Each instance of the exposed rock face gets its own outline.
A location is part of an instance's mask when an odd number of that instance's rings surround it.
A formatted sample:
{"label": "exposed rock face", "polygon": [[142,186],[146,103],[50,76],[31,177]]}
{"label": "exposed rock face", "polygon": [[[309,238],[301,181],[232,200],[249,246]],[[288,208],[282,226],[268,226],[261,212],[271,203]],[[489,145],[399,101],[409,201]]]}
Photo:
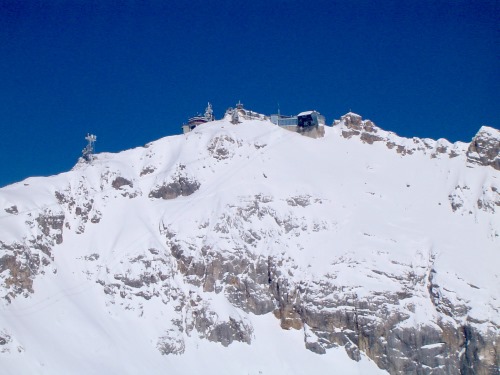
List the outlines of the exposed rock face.
{"label": "exposed rock face", "polygon": [[483,126],[479,131],[470,144],[467,151],[467,157],[469,162],[485,166],[490,166],[500,171],[500,131],[489,127]]}
{"label": "exposed rock face", "polygon": [[14,340],[11,335],[7,330],[4,329],[0,331],[0,354],[5,354],[15,352],[22,353],[25,349]]}
{"label": "exposed rock face", "polygon": [[348,130],[343,131],[342,134],[345,138],[349,138],[353,136],[357,136],[364,132],[368,132],[370,133],[378,131],[375,130],[372,122],[368,120],[363,121],[361,116],[353,113],[349,113],[343,116],[342,115],[340,122],[334,125],[338,125],[341,121]]}
{"label": "exposed rock face", "polygon": [[18,214],[18,209],[16,205],[13,205],[13,206],[6,208],[5,207],[5,212],[12,214]]}
{"label": "exposed rock face", "polygon": [[147,166],[143,168],[140,173],[140,177],[150,174],[154,172],[156,168],[153,166]]}
{"label": "exposed rock face", "polygon": [[428,155],[433,158],[443,155],[453,158],[464,152],[462,144],[452,144],[445,140],[440,140],[436,141],[429,139],[422,139],[418,138],[406,139],[398,137],[393,133],[382,130],[369,120],[363,120],[361,116],[354,113],[348,113],[339,120],[335,121],[333,125],[340,127],[342,136],[347,139],[354,137],[358,137],[363,143],[372,144],[383,141],[388,149],[394,150],[402,156],[414,154],[416,152],[421,152]]}
{"label": "exposed rock face", "polygon": [[63,225],[65,217],[63,213],[54,213],[50,210],[46,210],[35,218],[27,221],[26,223],[32,234],[21,242],[5,243],[0,240],[0,280],[3,287],[1,296],[10,302],[14,298],[20,295],[27,297],[31,293],[33,293],[33,280],[39,274],[45,272],[45,268],[51,264],[53,260],[52,248],[56,245],[63,243]]}
{"label": "exposed rock face", "polygon": [[63,225],[65,217],[63,213],[52,215],[49,211],[44,214],[40,215],[35,219],[43,235],[50,238],[57,244],[61,244],[63,240],[62,234],[63,230]]}
{"label": "exposed rock face", "polygon": [[54,194],[60,206],[64,208],[67,213],[65,225],[70,230],[74,225],[76,228],[76,233],[80,234],[85,232],[85,229],[89,221],[94,224],[99,223],[102,216],[101,212],[97,207],[94,197],[97,191],[89,186],[87,181],[83,178],[75,185],[69,185],[63,190],[57,190]]}
{"label": "exposed rock face", "polygon": [[176,198],[180,196],[189,196],[198,190],[201,185],[194,177],[189,176],[186,172],[186,166],[181,164],[176,167],[176,170],[169,180],[159,183],[150,191],[149,196],[150,198],[163,199],[167,200]]}
{"label": "exposed rock face", "polygon": [[14,298],[19,295],[27,296],[33,292],[33,280],[40,270],[42,264],[41,257],[47,264],[49,260],[43,255],[36,251],[32,251],[29,247],[21,244],[9,244],[0,243],[0,250],[2,255],[0,258],[0,273],[3,286],[5,291],[2,296],[9,302]]}
{"label": "exposed rock face", "polygon": [[[484,186],[480,194],[475,194],[468,185],[456,185],[453,191],[447,196],[453,211],[462,215],[473,215],[479,210],[493,214],[497,212],[500,206],[500,193],[498,188],[494,186]],[[499,236],[498,229],[492,232],[494,236]]]}
{"label": "exposed rock face", "polygon": [[169,183],[164,185],[158,186],[149,193],[149,197],[153,198],[170,199],[174,199],[180,196],[188,196],[192,194],[198,190],[200,186],[199,182],[191,178],[184,176],[178,176],[175,180]]}
{"label": "exposed rock face", "polygon": [[124,186],[128,186],[133,187],[133,183],[130,181],[120,176],[116,178],[115,178],[112,183],[112,187],[117,190],[122,188]]}
{"label": "exposed rock face", "polygon": [[315,139],[324,137],[325,133],[325,127],[322,125],[313,126],[307,127],[301,127],[294,125],[296,126],[281,126],[281,128],[289,131],[294,132],[307,137]]}
{"label": "exposed rock face", "polygon": [[297,133],[301,134],[301,135],[316,139],[324,137],[325,131],[325,130],[323,125],[316,125],[318,126],[307,127],[305,128],[297,127]]}
{"label": "exposed rock face", "polygon": [[[208,292],[223,293],[233,305],[247,312],[262,314],[273,312],[283,329],[303,330],[305,344],[308,349],[320,354],[335,346],[343,346],[353,360],[359,360],[363,351],[382,368],[393,374],[407,373],[418,374],[455,374],[459,368],[463,374],[494,374],[499,360],[500,346],[498,331],[486,336],[467,323],[468,309],[465,301],[453,302],[447,291],[436,283],[432,257],[426,267],[412,268],[398,276],[373,269],[374,275],[396,281],[400,286],[400,290],[361,297],[351,287],[339,285],[334,274],[321,280],[294,281],[294,261],[282,256],[259,257],[252,253],[251,248],[258,245],[271,232],[300,236],[307,226],[299,217],[290,216],[284,217],[272,208],[272,198],[256,195],[253,200],[247,200],[245,205],[227,209],[226,214],[213,223],[204,223],[200,228],[204,233],[209,227],[221,234],[232,234],[235,248],[230,252],[198,244],[165,227],[163,232],[171,252],[187,282]],[[194,306],[203,306],[194,316],[193,326],[207,338],[228,345],[233,339],[250,343],[251,337],[243,323],[225,322],[221,333],[206,332],[209,326],[218,327],[214,322],[208,323],[210,314],[204,310],[210,307],[197,299]],[[415,307],[411,301],[423,294],[435,308],[439,318],[417,328],[406,323]],[[299,209],[314,204],[309,196],[287,198],[288,205]],[[255,225],[256,221],[275,224],[259,230],[249,231],[245,229],[251,221]]]}
{"label": "exposed rock face", "polygon": [[244,342],[250,345],[251,341],[252,330],[251,325],[245,323],[244,320],[229,316],[228,320],[220,320],[218,314],[211,310],[208,304],[204,303],[202,299],[198,298],[197,300],[191,299],[190,304],[187,309],[189,313],[189,317],[186,323],[186,329],[188,334],[194,330],[202,337],[214,342],[218,342],[226,347],[234,341]]}
{"label": "exposed rock face", "polygon": [[218,136],[213,138],[207,148],[208,152],[214,159],[219,160],[225,160],[231,158],[234,154],[236,149],[242,146],[242,141],[234,139],[228,135],[224,135],[222,136]]}
{"label": "exposed rock face", "polygon": [[121,192],[121,196],[130,198],[131,199],[136,197],[141,194],[142,194],[140,190],[136,189],[135,191],[133,181],[131,181],[121,176],[118,176],[112,181],[111,186],[112,188]]}
{"label": "exposed rock face", "polygon": [[158,339],[157,348],[162,355],[174,354],[177,355],[184,353],[185,349],[185,342],[183,338],[176,329],[171,329]]}

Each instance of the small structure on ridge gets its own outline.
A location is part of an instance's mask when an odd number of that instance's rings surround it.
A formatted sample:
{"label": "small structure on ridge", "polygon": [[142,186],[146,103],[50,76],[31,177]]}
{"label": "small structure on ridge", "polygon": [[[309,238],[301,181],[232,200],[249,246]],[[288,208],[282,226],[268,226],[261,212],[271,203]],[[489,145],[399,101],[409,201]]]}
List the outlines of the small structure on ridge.
{"label": "small structure on ridge", "polygon": [[83,159],[89,163],[91,163],[93,159],[94,149],[94,144],[96,141],[96,135],[90,134],[88,133],[86,137],[85,138],[88,142],[87,146],[82,150],[82,155]]}
{"label": "small structure on ridge", "polygon": [[238,101],[235,108],[230,107],[226,111],[224,118],[229,118],[232,124],[236,124],[240,123],[244,120],[260,120],[262,121],[268,119],[266,116],[252,111],[245,108],[241,101]]}
{"label": "small structure on ridge", "polygon": [[189,118],[188,123],[182,126],[183,132],[185,134],[191,131],[197,127],[198,126],[205,123],[210,122],[215,120],[211,103],[209,101],[207,107],[205,111],[204,115],[199,114],[193,117]]}
{"label": "small structure on ridge", "polygon": [[307,128],[313,126],[325,125],[325,117],[318,112],[316,111],[305,111],[307,112],[302,112],[297,115],[297,119],[298,121],[297,125],[302,128]]}
{"label": "small structure on ridge", "polygon": [[324,136],[325,117],[316,111],[308,111],[302,112],[295,116],[288,116],[282,115],[278,110],[278,114],[272,114],[270,117],[270,121],[274,124],[284,129],[306,136],[313,138],[320,138]]}

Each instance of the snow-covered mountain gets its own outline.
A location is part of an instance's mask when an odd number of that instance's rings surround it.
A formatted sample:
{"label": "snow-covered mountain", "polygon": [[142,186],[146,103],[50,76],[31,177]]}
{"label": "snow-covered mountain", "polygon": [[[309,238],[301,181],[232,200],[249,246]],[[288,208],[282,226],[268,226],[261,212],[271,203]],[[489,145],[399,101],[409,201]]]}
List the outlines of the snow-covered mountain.
{"label": "snow-covered mountain", "polygon": [[142,147],[115,154],[97,154],[91,164],[80,161],[72,171],[51,177],[34,178],[0,189],[0,292],[3,302],[0,318],[0,372],[10,374],[314,374],[497,374],[500,360],[500,131],[484,126],[470,144],[399,137],[350,112],[315,139],[284,130],[263,119],[242,120],[238,125],[228,119],[206,123],[188,134],[166,137]]}

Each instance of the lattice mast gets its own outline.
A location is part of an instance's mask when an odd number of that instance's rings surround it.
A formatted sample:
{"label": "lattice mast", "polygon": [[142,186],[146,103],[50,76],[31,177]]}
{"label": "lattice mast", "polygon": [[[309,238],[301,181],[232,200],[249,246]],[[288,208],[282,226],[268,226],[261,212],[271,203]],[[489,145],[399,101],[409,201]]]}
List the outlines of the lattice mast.
{"label": "lattice mast", "polygon": [[210,102],[208,102],[207,108],[206,108],[204,116],[209,121],[214,121],[214,118],[212,106]]}
{"label": "lattice mast", "polygon": [[94,149],[94,142],[95,144],[97,138],[96,135],[90,134],[88,133],[86,137],[85,138],[88,142],[87,146],[82,150],[82,155],[84,159],[85,160],[90,163],[93,159]]}

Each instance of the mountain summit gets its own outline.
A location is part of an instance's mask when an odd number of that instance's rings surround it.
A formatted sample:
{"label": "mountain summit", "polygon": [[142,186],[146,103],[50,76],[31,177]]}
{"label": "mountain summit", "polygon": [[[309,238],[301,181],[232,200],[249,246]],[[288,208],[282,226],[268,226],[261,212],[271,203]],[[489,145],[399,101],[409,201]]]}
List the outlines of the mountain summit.
{"label": "mountain summit", "polygon": [[282,129],[262,117],[233,121],[229,118],[200,125],[187,134],[169,137],[118,154],[98,153],[88,163],[82,159],[71,171],[55,176],[29,179],[0,189],[0,296],[4,300],[0,317],[0,360],[6,373],[136,374],[140,373],[269,374],[337,373],[348,374],[497,374],[500,357],[500,205],[499,130],[483,127],[470,144],[418,138],[404,139],[350,112],[316,139]]}

